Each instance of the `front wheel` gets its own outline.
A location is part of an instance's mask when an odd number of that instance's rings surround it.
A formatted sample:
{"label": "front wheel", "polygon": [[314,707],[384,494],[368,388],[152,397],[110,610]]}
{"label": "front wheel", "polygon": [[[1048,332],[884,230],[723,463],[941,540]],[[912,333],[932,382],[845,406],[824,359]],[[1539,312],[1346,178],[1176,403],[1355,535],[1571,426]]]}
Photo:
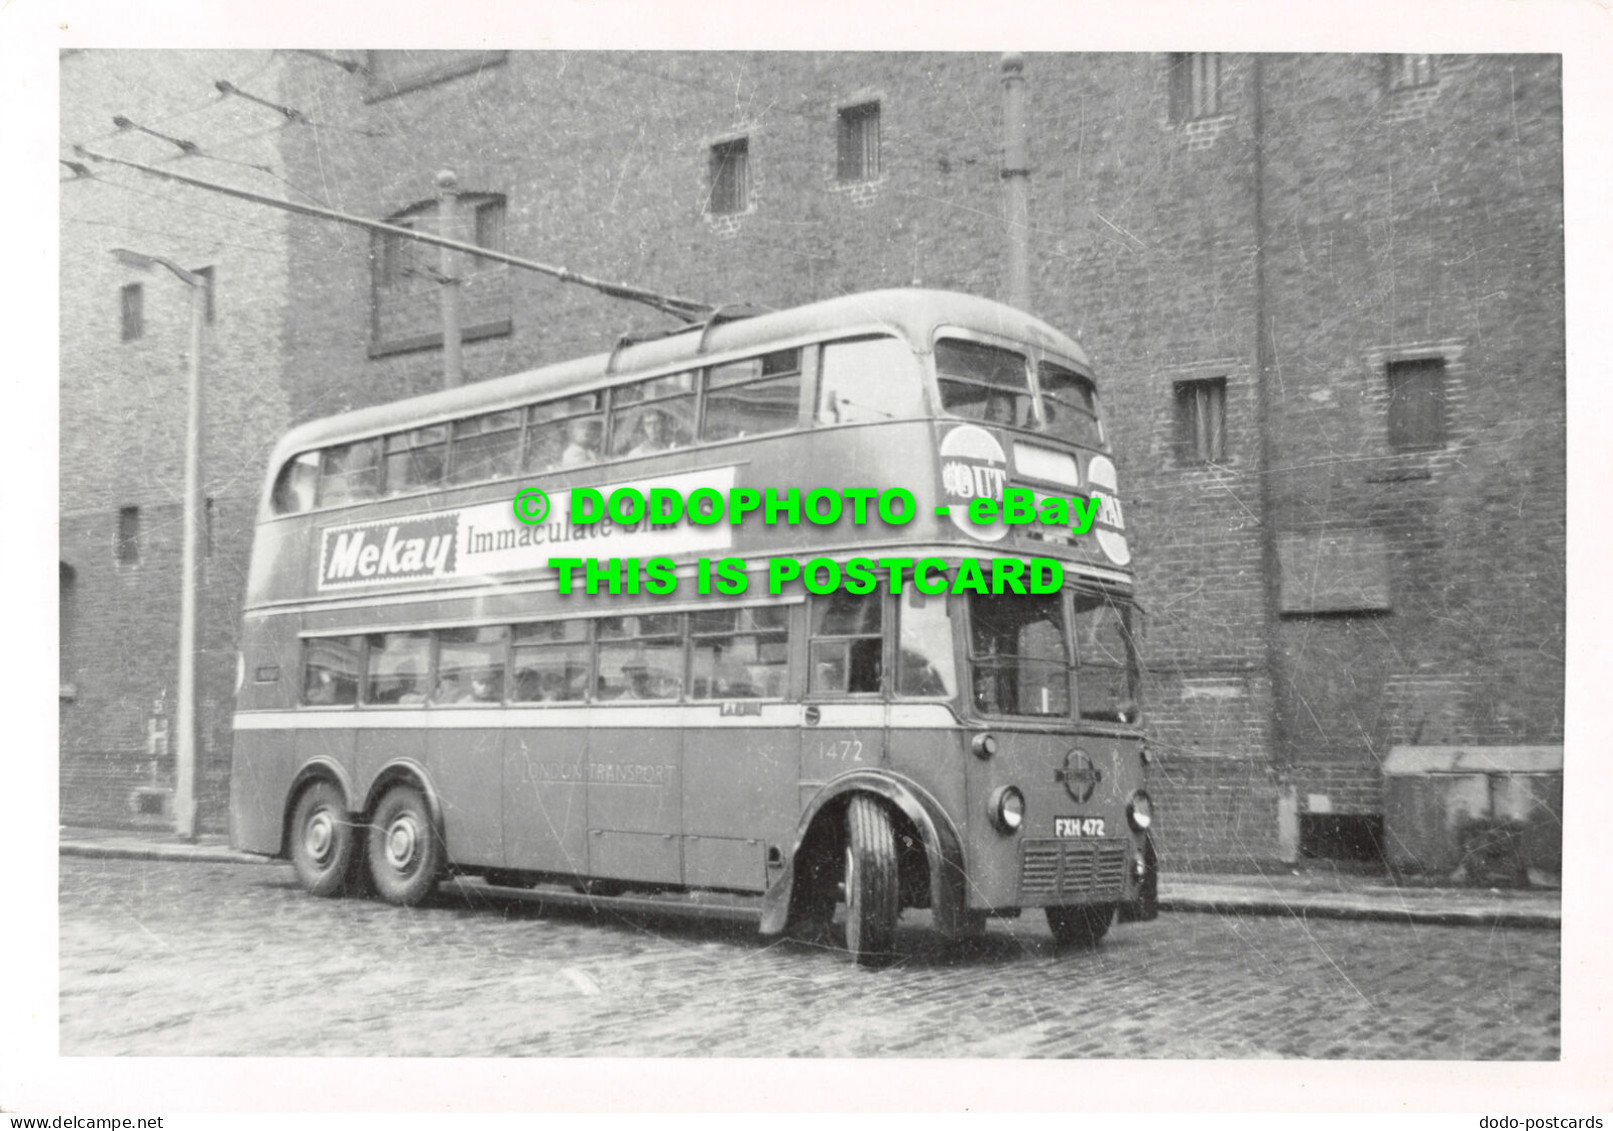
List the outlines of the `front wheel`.
{"label": "front wheel", "polygon": [[1045,914],[1056,943],[1061,947],[1092,947],[1099,943],[1108,931],[1116,912],[1116,904],[1102,904],[1098,905],[1066,907],[1045,907]]}
{"label": "front wheel", "polygon": [[312,783],[298,795],[290,829],[292,862],[300,884],[314,896],[329,897],[345,894],[350,890],[360,837],[359,831],[349,818],[342,792],[330,782],[321,780]]}
{"label": "front wheel", "polygon": [[443,866],[443,846],[423,795],[412,786],[398,785],[388,790],[375,810],[368,837],[369,870],[377,892],[387,902],[404,906],[415,906],[429,896],[435,887]]}
{"label": "front wheel", "polygon": [[846,947],[858,965],[877,965],[890,957],[900,908],[896,837],[887,811],[869,795],[855,795],[847,806],[847,842],[844,880],[846,908]]}

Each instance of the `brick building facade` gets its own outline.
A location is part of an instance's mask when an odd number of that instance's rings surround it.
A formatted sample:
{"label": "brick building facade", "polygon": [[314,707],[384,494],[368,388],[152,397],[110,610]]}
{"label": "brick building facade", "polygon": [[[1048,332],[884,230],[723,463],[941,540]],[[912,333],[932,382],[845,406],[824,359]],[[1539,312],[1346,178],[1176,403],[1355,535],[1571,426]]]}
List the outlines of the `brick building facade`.
{"label": "brick building facade", "polygon": [[[62,156],[87,168],[89,177],[63,166],[60,245],[60,803],[63,822],[170,826],[180,591],[183,467],[191,297],[187,285],[162,268],[142,272],[114,258],[115,247],[168,258],[187,270],[211,269],[213,284],[201,366],[207,395],[203,493],[208,500],[198,632],[201,739],[197,794],[203,826],[218,830],[225,822],[238,624],[262,462],[291,415],[280,385],[280,342],[288,292],[285,218],[277,213],[94,163],[71,147],[181,168],[201,176],[235,173],[266,190],[278,182],[245,166],[275,163],[279,132],[272,112],[216,91],[213,81],[227,78],[255,90],[278,90],[281,60],[270,52],[72,51],[60,58]],[[184,158],[180,149],[135,127],[198,144],[207,156]],[[120,130],[115,115],[135,124]]]}
{"label": "brick building facade", "polygon": [[[1261,863],[1293,856],[1301,837],[1330,852],[1328,837],[1383,812],[1381,762],[1391,744],[1562,742],[1565,508],[1561,82],[1554,56],[1032,55],[1025,62],[1030,142],[1031,310],[1081,339],[1099,367],[1148,619],[1150,739],[1168,852],[1181,864]],[[1001,59],[993,54],[370,53],[353,73],[307,54],[281,57],[278,100],[311,116],[275,135],[284,180],[352,213],[433,225],[436,171],[454,169],[463,194],[460,234],[542,261],[701,299],[786,306],[835,294],[912,283],[1003,296],[1005,255]],[[299,420],[436,388],[442,362],[431,266],[356,230],[296,218],[286,221],[284,315],[277,338],[276,410]],[[476,269],[466,282],[466,375],[473,381],[600,350],[628,327],[662,325],[661,316],[540,276],[501,267]],[[254,210],[242,223],[272,225],[275,214]],[[246,493],[260,468],[240,464]]]}

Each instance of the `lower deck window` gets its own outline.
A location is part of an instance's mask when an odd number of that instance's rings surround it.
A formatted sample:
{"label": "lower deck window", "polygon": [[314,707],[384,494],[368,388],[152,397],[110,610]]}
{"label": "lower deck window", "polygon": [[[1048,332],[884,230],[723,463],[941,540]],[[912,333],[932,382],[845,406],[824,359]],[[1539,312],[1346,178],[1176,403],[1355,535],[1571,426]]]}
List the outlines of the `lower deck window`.
{"label": "lower deck window", "polygon": [[363,647],[363,637],[353,636],[310,639],[303,641],[304,665],[303,703],[313,706],[352,705],[357,702],[360,666]]}
{"label": "lower deck window", "polygon": [[788,664],[788,609],[779,605],[755,608],[715,610],[691,614],[690,637],[690,697],[694,699],[780,698],[786,693]]}
{"label": "lower deck window", "polygon": [[883,644],[882,595],[878,592],[862,595],[841,591],[814,602],[812,609],[811,671],[810,690],[815,693],[877,693],[881,690]]}
{"label": "lower deck window", "polygon": [[444,630],[438,633],[437,679],[431,702],[436,703],[494,703],[503,700],[507,631],[503,626]]}
{"label": "lower deck window", "polygon": [[637,615],[600,618],[596,623],[598,639],[598,674],[595,696],[602,701],[676,699],[681,695],[683,658],[680,614],[641,614]]}
{"label": "lower deck window", "polygon": [[426,698],[426,682],[430,668],[431,634],[424,632],[372,634],[368,639],[365,703],[384,705],[413,705],[423,703]]}

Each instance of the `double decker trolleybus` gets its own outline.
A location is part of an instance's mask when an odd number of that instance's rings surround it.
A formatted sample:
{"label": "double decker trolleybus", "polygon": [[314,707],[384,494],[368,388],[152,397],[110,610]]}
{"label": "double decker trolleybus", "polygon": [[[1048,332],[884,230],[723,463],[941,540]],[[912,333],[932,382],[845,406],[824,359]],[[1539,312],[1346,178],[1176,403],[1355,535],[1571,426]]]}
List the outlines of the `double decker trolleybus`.
{"label": "double decker trolleybus", "polygon": [[[925,908],[948,938],[980,931],[987,919],[1041,907],[1059,944],[1095,944],[1117,917],[1152,918],[1154,862],[1139,710],[1130,553],[1091,368],[1077,343],[1034,317],[985,299],[918,289],[857,294],[779,312],[712,319],[650,340],[622,339],[610,353],[310,422],[279,442],[263,489],[245,604],[231,784],[232,843],[247,851],[290,859],[303,886],[321,896],[369,889],[394,904],[417,904],[447,875],[478,875],[500,885],[562,884],[596,895],[755,911],[762,932],[823,935],[843,913],[845,947],[863,964],[889,956],[902,909]],[[911,523],[571,523],[570,490],[792,488],[908,488],[917,502]],[[1031,558],[1057,559],[1065,581],[1054,593],[970,592],[932,562],[925,586],[897,560]],[[550,557],[674,562],[675,592],[561,593]],[[767,591],[766,564],[779,558],[884,559],[884,580],[872,593]],[[1091,529],[973,522],[968,503],[1013,488],[1100,505]],[[742,558],[751,583],[739,594],[699,593],[697,561]],[[512,515],[513,493],[535,484],[556,501],[545,521],[529,526]]]}

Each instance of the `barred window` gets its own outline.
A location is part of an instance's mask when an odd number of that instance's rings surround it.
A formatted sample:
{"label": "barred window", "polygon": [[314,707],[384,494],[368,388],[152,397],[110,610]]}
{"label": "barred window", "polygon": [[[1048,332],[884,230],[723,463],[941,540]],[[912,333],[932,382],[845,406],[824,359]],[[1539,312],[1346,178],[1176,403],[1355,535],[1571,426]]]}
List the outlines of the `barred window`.
{"label": "barred window", "polygon": [[1387,85],[1390,92],[1434,85],[1435,75],[1433,56],[1428,54],[1399,54],[1386,56]]}
{"label": "barred window", "polygon": [[713,145],[710,152],[708,210],[712,215],[725,215],[745,212],[749,205],[748,138],[740,138]]}
{"label": "barred window", "polygon": [[1221,55],[1216,53],[1171,53],[1170,58],[1171,121],[1179,123],[1215,116],[1221,113],[1220,83]]}
{"label": "barred window", "polygon": [[865,182],[877,179],[880,174],[880,106],[877,101],[840,110],[838,121],[838,180],[843,183]]}
{"label": "barred window", "polygon": [[136,340],[142,337],[144,333],[143,304],[143,286],[137,282],[121,287],[121,340],[125,342]]}
{"label": "barred window", "polygon": [[1217,463],[1225,458],[1226,431],[1225,410],[1225,377],[1177,382],[1174,387],[1176,419],[1175,445],[1178,464],[1196,464]]}
{"label": "barred window", "polygon": [[138,506],[126,506],[119,509],[117,532],[115,546],[115,559],[118,565],[137,565],[140,559],[140,510]]}

